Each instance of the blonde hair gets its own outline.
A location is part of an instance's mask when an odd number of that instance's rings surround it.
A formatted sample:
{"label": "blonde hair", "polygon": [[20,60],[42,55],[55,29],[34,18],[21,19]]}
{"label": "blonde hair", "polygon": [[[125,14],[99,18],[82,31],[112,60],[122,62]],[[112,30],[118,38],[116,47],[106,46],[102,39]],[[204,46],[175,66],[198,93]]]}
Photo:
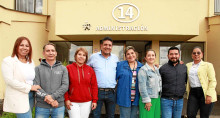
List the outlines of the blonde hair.
{"label": "blonde hair", "polygon": [[87,64],[88,58],[88,52],[85,48],[81,47],[77,49],[74,56],[76,62],[76,57],[79,52],[80,51],[84,52],[86,56],[85,64],[86,62]]}
{"label": "blonde hair", "polygon": [[127,51],[131,49],[135,52],[135,48],[132,46],[127,46],[125,49],[124,53],[126,57],[126,55]]}

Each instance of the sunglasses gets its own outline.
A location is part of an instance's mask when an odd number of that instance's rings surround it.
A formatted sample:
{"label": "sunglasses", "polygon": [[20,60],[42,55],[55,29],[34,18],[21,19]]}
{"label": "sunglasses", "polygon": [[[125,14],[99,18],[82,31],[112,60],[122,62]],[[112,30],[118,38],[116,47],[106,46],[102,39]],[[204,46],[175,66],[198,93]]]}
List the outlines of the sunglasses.
{"label": "sunglasses", "polygon": [[196,54],[199,55],[201,54],[201,52],[194,52],[191,54],[196,55]]}

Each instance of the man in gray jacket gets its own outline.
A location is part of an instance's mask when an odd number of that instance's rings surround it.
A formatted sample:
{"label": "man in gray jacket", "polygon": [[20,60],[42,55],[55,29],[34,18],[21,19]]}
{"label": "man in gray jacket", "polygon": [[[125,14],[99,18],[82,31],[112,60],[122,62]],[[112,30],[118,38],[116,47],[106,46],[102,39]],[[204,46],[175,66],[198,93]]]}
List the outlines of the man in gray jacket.
{"label": "man in gray jacket", "polygon": [[37,100],[35,111],[35,118],[49,118],[49,116],[58,118],[63,118],[65,109],[64,104],[64,95],[65,93],[68,89],[69,82],[68,77],[68,72],[65,66],[62,65],[61,62],[56,60],[57,53],[55,47],[56,46],[52,43],[47,43],[43,48],[43,54],[45,58],[41,61],[40,65],[35,68],[35,74],[34,84],[39,86],[40,84],[41,88],[38,93],[37,91],[36,98],[36,102]]}

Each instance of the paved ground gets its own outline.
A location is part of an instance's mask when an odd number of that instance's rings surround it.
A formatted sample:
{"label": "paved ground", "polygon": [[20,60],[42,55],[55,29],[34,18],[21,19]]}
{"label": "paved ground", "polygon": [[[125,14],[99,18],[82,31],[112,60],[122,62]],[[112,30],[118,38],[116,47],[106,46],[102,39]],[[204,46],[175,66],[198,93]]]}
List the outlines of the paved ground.
{"label": "paved ground", "polygon": [[[218,100],[214,105],[210,118],[220,118],[220,96],[218,96]],[[184,115],[182,116],[186,115],[186,111],[187,101],[185,98],[184,102],[184,106],[182,115]],[[116,106],[115,118],[119,118],[119,108],[120,107]],[[102,114],[101,118],[105,118],[105,110],[104,105],[102,109]],[[0,117],[2,112],[2,111],[1,106],[0,111]],[[199,114],[198,112],[197,118],[201,118],[199,116]],[[92,118],[92,116],[89,117]]]}
{"label": "paved ground", "polygon": [[[218,100],[214,105],[210,118],[220,118],[220,94],[218,97]],[[187,103],[187,99],[184,99],[184,106],[182,114],[183,118],[186,114],[186,109]],[[116,108],[115,115],[116,113],[115,118],[119,118],[119,108],[117,105]],[[104,116],[105,112],[105,109],[103,105],[102,112],[102,117],[100,118],[105,118],[105,114]],[[199,111],[197,117],[198,118],[200,118],[199,113]],[[89,117],[92,118],[92,116]]]}

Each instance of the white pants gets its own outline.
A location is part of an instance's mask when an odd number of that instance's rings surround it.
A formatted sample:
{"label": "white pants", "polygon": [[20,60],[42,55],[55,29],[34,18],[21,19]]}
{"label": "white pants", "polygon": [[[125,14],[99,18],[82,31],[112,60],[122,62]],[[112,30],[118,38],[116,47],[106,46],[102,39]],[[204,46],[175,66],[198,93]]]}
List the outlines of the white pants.
{"label": "white pants", "polygon": [[91,110],[91,103],[92,103],[90,100],[89,102],[85,102],[81,103],[71,102],[72,104],[72,106],[70,106],[71,110],[68,110],[69,118],[88,118]]}

